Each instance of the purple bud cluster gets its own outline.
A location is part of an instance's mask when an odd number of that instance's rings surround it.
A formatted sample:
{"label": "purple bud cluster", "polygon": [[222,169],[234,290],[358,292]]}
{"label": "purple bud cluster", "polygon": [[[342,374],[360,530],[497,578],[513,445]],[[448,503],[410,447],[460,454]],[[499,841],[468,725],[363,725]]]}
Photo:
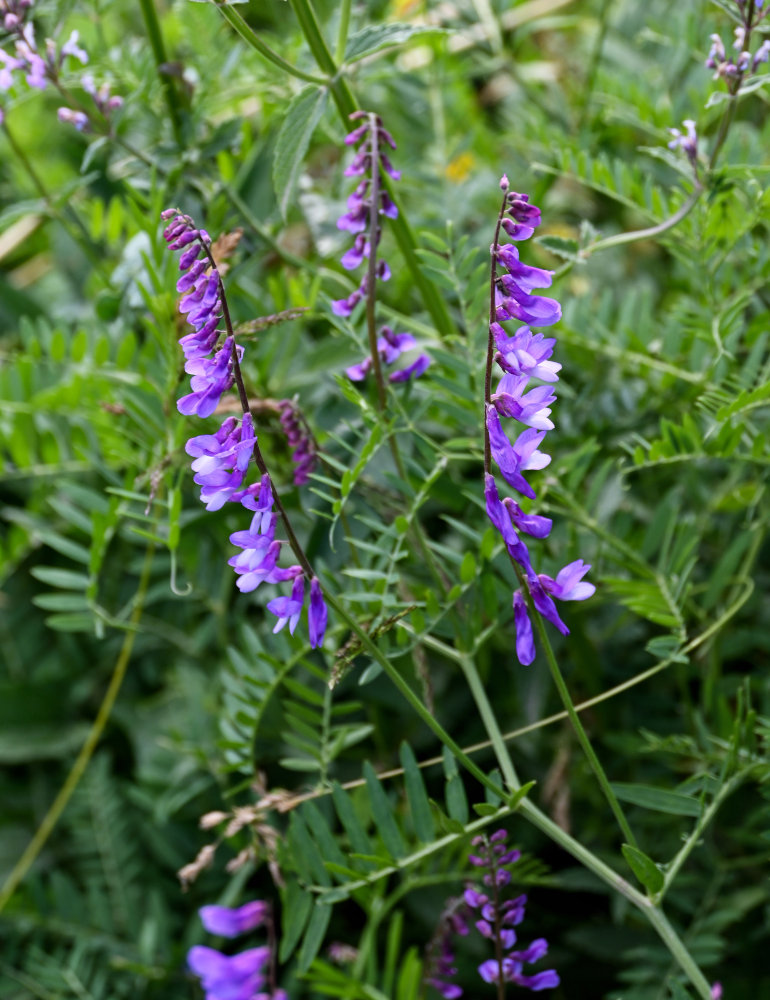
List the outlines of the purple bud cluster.
{"label": "purple bud cluster", "polygon": [[[389,132],[384,128],[380,118],[363,111],[357,111],[350,115],[350,120],[363,120],[361,124],[345,137],[346,145],[359,147],[353,160],[344,172],[346,177],[360,176],[362,179],[347,200],[347,211],[337,221],[337,228],[350,232],[354,237],[353,246],[342,256],[341,263],[346,270],[354,270],[373,253],[376,257],[382,227],[377,226],[373,249],[368,236],[372,206],[372,189],[377,187],[378,213],[392,219],[398,217],[398,209],[380,183],[382,169],[395,180],[400,179],[400,172],[394,169],[388,157],[381,149],[386,144],[395,150],[396,144]],[[331,302],[335,315],[349,317],[357,303],[366,295],[369,276],[365,274],[359,287],[349,297]],[[376,265],[376,277],[385,282],[392,275],[385,260],[379,259]],[[375,175],[377,183],[372,183]]]}
{"label": "purple bud cluster", "polygon": [[[272,599],[266,607],[278,619],[273,632],[280,631],[287,623],[293,635],[304,604],[305,569],[296,564],[283,568],[278,565],[284,541],[274,538],[279,515],[273,512],[275,502],[270,475],[265,471],[258,482],[244,486],[248,469],[258,444],[251,412],[245,412],[240,422],[231,416],[225,419],[216,433],[193,436],[184,448],[193,459],[194,482],[201,488],[200,497],[207,510],[218,510],[227,502],[239,503],[254,514],[249,529],[231,533],[230,542],[242,551],[227,561],[236,573],[238,590],[251,593],[261,585],[293,581],[291,596]],[[185,370],[191,377],[191,392],[178,400],[177,408],[183,415],[212,416],[225,392],[233,387],[236,367],[243,356],[243,348],[235,345],[233,335],[224,336],[221,346],[224,293],[222,282],[210,251],[211,239],[205,230],[196,228],[192,219],[172,208],[163,212],[161,218],[168,223],[163,236],[171,250],[182,251],[178,266],[183,273],[176,286],[182,296],[178,308],[194,331],[179,339],[186,359]],[[327,622],[327,610],[318,578],[311,577],[308,622],[310,643],[313,648],[322,646]]]}
{"label": "purple bud cluster", "polygon": [[[384,365],[391,365],[399,358],[402,353],[412,350],[417,346],[414,336],[408,333],[394,333],[390,327],[382,327],[377,343],[377,349],[381,360]],[[408,365],[389,373],[389,382],[405,382],[418,377],[424,373],[431,363],[431,358],[422,352],[417,358]],[[370,356],[361,362],[346,369],[346,375],[353,381],[363,381],[367,376],[372,368],[373,362]]]}
{"label": "purple bud cluster", "polygon": [[[14,56],[0,48],[0,93],[7,93],[21,77],[33,89],[45,90],[49,83],[58,86],[61,71],[67,58],[73,58],[83,65],[88,63],[88,54],[79,44],[79,34],[74,30],[60,48],[54,40],[48,38],[42,51],[37,45],[34,26],[29,16],[34,0],[0,0],[0,21],[14,41]],[[110,94],[109,84],[105,84],[97,89],[92,76],[84,75],[81,82],[83,87],[92,98],[97,109],[105,117],[122,105],[122,98]],[[71,124],[80,131],[85,131],[90,125],[90,119],[85,111],[63,107],[58,109],[59,120]],[[4,113],[0,107],[0,124],[4,119]]]}
{"label": "purple bud cluster", "polygon": [[278,404],[280,419],[289,446],[292,450],[292,460],[295,465],[293,479],[295,485],[300,486],[307,483],[317,461],[317,446],[312,433],[301,411],[293,400],[281,399]]}
{"label": "purple bud cluster", "polygon": [[[537,449],[552,426],[551,407],[556,398],[549,384],[557,382],[561,365],[550,360],[556,340],[531,331],[530,326],[550,326],[562,317],[557,300],[531,294],[535,289],[551,287],[553,272],[522,264],[517,246],[495,244],[491,247],[495,273],[490,323],[490,344],[495,346],[494,360],[504,374],[486,406],[486,424],[491,454],[505,482],[520,494],[532,500],[537,496],[523,474],[549,465],[551,457]],[[511,558],[517,565],[536,610],[565,635],[570,631],[558,615],[552,596],[562,600],[583,600],[594,594],[595,586],[581,580],[591,567],[578,560],[561,569],[556,578],[534,572],[527,547],[519,533],[541,539],[547,537],[552,527],[551,519],[524,512],[512,498],[500,499],[493,475],[485,474],[485,497],[488,516],[502,537]],[[500,182],[506,198],[500,226],[512,240],[519,242],[530,238],[541,221],[540,209],[530,203],[527,195],[509,191],[506,176]],[[520,589],[513,594],[517,657],[522,664],[531,664],[535,655],[534,637],[526,599]],[[502,426],[500,417],[513,418],[526,427],[512,444]],[[502,324],[513,319],[526,323],[509,336]],[[531,378],[547,383],[525,391]],[[505,273],[497,274],[498,265]]]}
{"label": "purple bud cluster", "polygon": [[742,23],[735,27],[732,47],[738,54],[734,57],[728,55],[721,37],[715,33],[710,36],[711,46],[705,64],[707,68],[714,70],[714,79],[722,79],[733,94],[741,84],[746,71],[756,72],[760,64],[770,59],[770,40],[763,41],[752,56],[751,47],[751,34],[768,13],[763,0],[754,0],[749,5],[743,0],[737,0],[738,10]]}
{"label": "purple bud cluster", "polygon": [[561,980],[553,969],[530,975],[524,974],[523,965],[535,962],[546,955],[549,946],[544,938],[538,939],[523,950],[516,949],[517,935],[514,929],[525,919],[526,895],[506,899],[502,896],[512,880],[510,869],[520,858],[520,851],[506,847],[507,832],[500,829],[489,837],[480,834],[471,841],[474,852],[468,855],[469,863],[480,871],[482,884],[467,883],[462,900],[450,900],[441,918],[437,932],[429,947],[426,982],[447,1000],[456,1000],[463,995],[463,989],[452,980],[456,973],[453,936],[468,936],[470,921],[482,938],[494,944],[497,958],[487,960],[478,967],[478,973],[486,983],[497,984],[500,980],[530,989],[534,992],[557,987]]}
{"label": "purple bud cluster", "polygon": [[503,901],[501,892],[512,882],[509,867],[519,860],[520,852],[506,848],[507,832],[500,829],[488,838],[482,835],[473,839],[472,845],[478,852],[469,856],[469,862],[484,872],[482,877],[483,889],[473,885],[466,887],[464,898],[468,907],[479,915],[474,926],[485,939],[495,942],[503,956],[502,961],[490,958],[478,967],[479,976],[487,983],[507,982],[536,991],[555,988],[561,980],[555,970],[548,970],[532,975],[523,974],[523,966],[537,961],[547,953],[548,945],[545,939],[538,939],[523,950],[514,949],[518,939],[514,928],[524,920],[527,897],[523,895]]}
{"label": "purple bud cluster", "polygon": [[[254,948],[229,956],[212,948],[198,945],[188,951],[188,967],[200,980],[207,1000],[288,1000],[288,994],[283,990],[268,987],[268,982],[272,956],[270,948],[265,946]],[[255,900],[235,909],[219,906],[205,906],[198,911],[205,930],[214,934],[232,939],[272,920],[269,903]]]}

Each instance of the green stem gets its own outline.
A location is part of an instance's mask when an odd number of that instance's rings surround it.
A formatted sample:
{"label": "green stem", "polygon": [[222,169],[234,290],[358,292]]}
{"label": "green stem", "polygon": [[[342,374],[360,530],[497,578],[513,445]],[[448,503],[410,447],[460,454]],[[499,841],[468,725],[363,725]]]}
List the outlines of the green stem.
{"label": "green stem", "polygon": [[645,910],[648,919],[680,967],[697,991],[702,1000],[712,1000],[712,994],[710,985],[685,945],[667,919],[663,911],[646,901]]}
{"label": "green stem", "polygon": [[[545,653],[554,682],[578,739],[627,843],[637,848],[637,842],[603,768],[586,733],[571,697],[555,656],[541,616],[534,608],[530,607],[530,612],[535,621],[542,647]],[[524,587],[526,600],[531,604],[531,597]]]}
{"label": "green stem", "polygon": [[691,212],[704,190],[701,184],[696,180],[696,185],[694,191],[678,210],[671,217],[652,227],[617,234],[598,241],[580,251],[580,259],[586,259],[597,251],[642,240],[655,238],[678,224]]}
{"label": "green stem", "polygon": [[351,4],[351,0],[341,0],[340,9],[337,42],[335,54],[336,61],[341,64],[344,60],[350,21]]}
{"label": "green stem", "polygon": [[667,868],[663,887],[656,897],[657,902],[661,902],[673,883],[679,871],[699,841],[703,832],[712,820],[725,799],[746,779],[748,772],[744,770],[725,783],[719,790],[712,801],[699,818],[691,833]]}
{"label": "green stem", "polygon": [[112,711],[129,663],[150,581],[150,576],[155,545],[150,544],[147,548],[132,613],[107,691],[87,737],[63,785],[31,841],[10,873],[0,891],[0,911],[2,911],[42,850],[68,803],[83,775],[93,754]]}
{"label": "green stem", "polygon": [[162,32],[153,0],[140,0],[142,14],[155,61],[157,71],[163,87],[164,95],[176,142],[179,147],[183,148],[183,139],[182,124],[179,112],[176,89],[172,77],[163,68],[168,61]]}
{"label": "green stem", "polygon": [[515,792],[521,786],[508,748],[491,705],[487,696],[486,690],[477,671],[475,663],[471,658],[459,653],[456,659],[462,669],[491,744],[493,748],[502,774],[508,786]]}
{"label": "green stem", "polygon": [[434,717],[417,694],[383,653],[367,633],[328,590],[324,587],[324,596],[327,604],[346,624],[358,637],[367,653],[377,662],[394,685],[422,720],[440,740],[445,745],[451,750],[457,761],[485,787],[499,797],[500,788],[467,755]]}
{"label": "green stem", "polygon": [[225,19],[251,47],[269,61],[291,75],[306,82],[325,86],[328,82],[325,78],[304,72],[291,64],[278,54],[259,37],[235,8],[226,3],[215,3],[215,5]]}

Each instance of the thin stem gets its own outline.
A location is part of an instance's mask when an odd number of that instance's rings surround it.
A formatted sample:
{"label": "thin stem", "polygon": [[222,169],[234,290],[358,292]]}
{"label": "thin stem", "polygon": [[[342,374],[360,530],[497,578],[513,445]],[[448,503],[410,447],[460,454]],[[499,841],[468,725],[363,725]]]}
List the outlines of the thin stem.
{"label": "thin stem", "polygon": [[669,922],[662,910],[646,902],[644,913],[669,950],[671,954],[697,991],[702,1000],[712,1000],[713,996],[710,985],[685,945]]}
{"label": "thin stem", "polygon": [[377,114],[368,113],[369,129],[368,137],[371,159],[370,203],[369,214],[369,250],[366,293],[366,319],[370,353],[377,386],[379,410],[382,415],[386,409],[386,399],[385,388],[377,341],[375,309],[376,309],[377,253],[380,236],[379,211],[380,191],[379,136]]}
{"label": "thin stem", "polygon": [[497,981],[497,992],[498,1000],[505,1000],[505,981],[503,975],[503,949],[501,937],[502,925],[502,916],[500,908],[500,894],[497,879],[497,858],[494,851],[485,837],[490,865],[492,880],[493,902],[495,917],[494,946],[498,972]]}
{"label": "thin stem", "polygon": [[138,587],[134,599],[134,606],[109,685],[87,737],[63,785],[29,844],[7,878],[0,891],[0,911],[2,911],[42,850],[85,772],[110,716],[123,681],[133,648],[149,585],[155,544],[151,543],[147,547]]}
{"label": "thin stem", "polygon": [[486,417],[486,406],[491,402],[491,384],[495,342],[492,327],[496,320],[497,253],[499,245],[499,234],[507,203],[507,183],[497,220],[491,254],[489,324],[484,390],[484,476],[491,472],[491,449]]}
{"label": "thin stem", "polygon": [[351,0],[341,0],[340,9],[337,42],[335,54],[336,62],[340,65],[344,60],[345,53],[349,29],[351,6]]}
{"label": "thin stem", "polygon": [[489,738],[489,743],[494,749],[498,764],[505,781],[512,791],[517,791],[520,785],[511,756],[499,727],[498,721],[490,703],[484,686],[479,675],[473,660],[469,657],[459,652],[457,659],[464,673],[476,705]]}
{"label": "thin stem", "polygon": [[180,117],[176,91],[172,77],[162,69],[168,61],[161,28],[153,0],[139,0],[145,25],[155,61],[157,73],[160,78],[176,144],[181,148],[183,143],[182,123]]}
{"label": "thin stem", "polygon": [[637,842],[603,768],[586,733],[571,697],[555,656],[541,616],[534,607],[527,587],[522,587],[525,597],[530,605],[530,613],[534,617],[543,649],[545,653],[553,679],[577,737],[613,813],[628,844],[636,848]]}
{"label": "thin stem", "polygon": [[656,897],[656,901],[660,904],[673,883],[679,871],[697,844],[705,830],[726,798],[746,779],[748,772],[744,770],[725,783],[719,790],[712,801],[699,818],[691,833],[667,868],[665,875],[664,885]]}
{"label": "thin stem", "polygon": [[304,72],[291,64],[277,53],[258,36],[234,7],[226,3],[214,3],[222,15],[250,46],[267,60],[291,75],[306,82],[325,86],[328,82],[325,78]]}
{"label": "thin stem", "polygon": [[612,247],[642,240],[655,238],[675,226],[685,218],[691,211],[700,198],[704,189],[696,177],[694,191],[678,210],[669,218],[654,226],[643,229],[630,231],[614,235],[598,241],[580,251],[580,259],[586,259],[599,250],[604,250]]}

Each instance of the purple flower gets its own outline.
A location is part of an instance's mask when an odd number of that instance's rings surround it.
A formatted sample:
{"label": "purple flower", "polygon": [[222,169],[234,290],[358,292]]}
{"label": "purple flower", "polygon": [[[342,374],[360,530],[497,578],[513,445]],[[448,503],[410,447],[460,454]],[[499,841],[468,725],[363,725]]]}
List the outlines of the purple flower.
{"label": "purple flower", "polygon": [[[384,365],[391,365],[405,352],[415,348],[417,343],[413,335],[405,332],[395,334],[390,327],[382,327],[377,343],[378,353]],[[389,374],[390,382],[405,382],[422,375],[427,369],[431,363],[430,356],[421,353],[412,363]],[[370,356],[359,363],[349,367],[345,371],[346,375],[353,381],[363,381],[369,373],[373,363]]]}
{"label": "purple flower", "polygon": [[671,128],[667,131],[674,137],[668,144],[669,149],[675,150],[680,147],[694,166],[697,162],[698,146],[698,138],[694,120],[687,119],[682,122],[686,130],[684,134],[678,129]]}
{"label": "purple flower", "polygon": [[518,536],[513,524],[508,510],[500,500],[493,477],[487,473],[485,477],[485,496],[488,516],[503,538],[510,556],[519,564],[526,573],[532,572],[528,549]]}
{"label": "purple flower", "polygon": [[228,938],[236,937],[263,924],[268,916],[270,911],[269,904],[263,901],[255,900],[244,904],[237,908],[231,908],[215,905],[205,906],[199,909],[199,915],[205,929],[211,933]]}
{"label": "purple flower", "polygon": [[531,428],[523,432],[512,446],[502,427],[495,406],[487,405],[487,426],[489,433],[492,456],[498,466],[506,482],[524,496],[534,499],[536,495],[522,475],[522,471],[542,469],[550,463],[550,456],[538,451],[537,447],[546,435],[544,430],[539,431]]}
{"label": "purple flower", "polygon": [[529,382],[529,377],[525,375],[515,375],[507,373],[502,378],[495,393],[490,397],[500,416],[516,418],[519,422],[539,430],[551,430],[555,426],[549,418],[551,411],[550,406],[557,398],[549,386],[539,386],[524,394],[524,390]]}
{"label": "purple flower", "polygon": [[328,611],[323,595],[318,578],[314,576],[311,581],[310,602],[308,617],[308,628],[311,648],[318,648],[322,646],[327,625]]}
{"label": "purple flower", "polygon": [[191,384],[193,392],[180,398],[177,403],[178,411],[185,415],[196,415],[203,418],[211,415],[216,409],[223,394],[233,385],[234,379],[232,368],[233,338],[228,337],[219,351],[214,355],[213,359],[196,357],[189,358],[184,369],[192,375]]}
{"label": "purple flower", "polygon": [[582,581],[582,577],[592,568],[579,559],[561,569],[555,580],[549,576],[540,573],[539,578],[544,590],[563,601],[574,600],[585,600],[594,594],[596,587],[587,581]]}
{"label": "purple flower", "polygon": [[414,378],[420,377],[427,369],[431,365],[431,360],[429,356],[425,354],[420,354],[416,360],[406,367],[391,373],[389,376],[389,382],[406,382]]}
{"label": "purple flower", "polygon": [[266,947],[255,948],[229,957],[211,948],[203,946],[195,946],[188,952],[188,965],[191,971],[201,979],[201,984],[206,993],[206,1000],[253,1000],[255,993],[263,987],[265,981],[262,971],[270,960],[270,949]]}
{"label": "purple flower", "polygon": [[293,635],[302,611],[304,600],[304,576],[300,575],[295,578],[290,598],[283,596],[274,599],[267,604],[267,609],[279,619],[273,630],[274,634],[283,629],[288,622],[289,632]]}
{"label": "purple flower", "polygon": [[505,330],[495,321],[491,326],[497,349],[495,360],[503,371],[516,375],[534,377],[546,382],[556,382],[562,366],[549,360],[556,342],[554,338],[545,338],[543,334],[533,334],[527,326],[520,327],[513,337],[508,337]]}
{"label": "purple flower", "polygon": [[516,590],[513,595],[514,624],[516,632],[516,652],[519,662],[526,666],[532,663],[535,657],[535,648],[533,631],[526,603],[520,590]]}

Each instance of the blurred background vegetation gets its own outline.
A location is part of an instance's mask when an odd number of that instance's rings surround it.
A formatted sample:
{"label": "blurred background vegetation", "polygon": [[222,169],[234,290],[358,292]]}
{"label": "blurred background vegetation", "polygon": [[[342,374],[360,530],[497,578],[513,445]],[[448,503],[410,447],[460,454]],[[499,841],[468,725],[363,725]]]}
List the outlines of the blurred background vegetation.
{"label": "blurred background vegetation", "polygon": [[[297,396],[322,445],[338,463],[352,464],[372,429],[365,411],[333,376],[364,355],[364,332],[332,319],[328,303],[351,287],[337,261],[346,241],[334,225],[345,201],[343,122],[329,103],[291,189],[273,163],[288,105],[303,86],[250,49],[211,3],[40,0],[33,9],[38,38],[78,29],[95,76],[125,98],[112,136],[82,135],[56,119],[58,95],[20,89],[9,94],[0,142],[0,763],[0,878],[8,878],[66,780],[108,692],[126,674],[94,752],[61,817],[1,914],[0,996],[11,998],[195,997],[200,989],[184,970],[185,950],[203,938],[194,910],[205,902],[274,895],[263,838],[249,826],[223,841],[211,866],[182,894],[176,875],[213,836],[197,826],[202,814],[252,804],[262,791],[358,778],[365,759],[379,770],[397,766],[402,739],[421,760],[438,752],[434,740],[360,657],[331,697],[323,680],[329,667],[285,636],[271,637],[261,595],[245,598],[234,589],[226,535],[243,526],[237,509],[206,515],[196,497],[182,445],[194,429],[175,409],[180,381],[174,262],[164,251],[157,221],[160,209],[176,204],[213,234],[243,229],[226,280],[238,321],[308,306],[302,319],[244,340],[249,393],[267,399]],[[592,252],[593,240],[664,222],[694,190],[687,161],[666,149],[668,127],[694,117],[706,147],[725,112],[704,62],[710,32],[731,36],[730,3],[616,0],[396,1],[353,5],[347,78],[362,107],[379,111],[398,143],[399,195],[426,269],[448,307],[454,331],[437,332],[389,233],[384,244],[394,277],[382,290],[382,318],[421,337],[435,365],[403,403],[441,449],[411,444],[415,478],[438,467],[420,511],[443,565],[464,587],[459,601],[472,637],[496,622],[476,658],[504,731],[529,726],[560,708],[543,664],[521,669],[514,659],[510,571],[492,559],[480,505],[479,377],[484,363],[486,269],[502,171],[544,211],[543,242],[528,244],[528,262],[555,269],[565,320],[555,329],[564,376],[542,506],[555,520],[543,572],[581,556],[593,564],[599,595],[568,618],[573,635],[557,645],[575,701],[592,698],[663,660],[669,664],[650,680],[591,708],[583,718],[648,853],[666,863],[690,830],[701,796],[731,795],[678,877],[668,904],[696,958],[731,1000],[770,995],[766,946],[770,913],[766,735],[770,716],[767,543],[768,383],[767,95],[763,88],[742,102],[704,194],[682,222],[659,237]],[[564,985],[553,996],[642,1000],[685,996],[651,930],[535,831],[513,819],[510,839],[541,859],[524,869],[535,888],[526,931],[547,937]],[[513,757],[543,807],[600,855],[618,850],[606,809],[566,721],[516,739]],[[423,949],[447,895],[460,887],[461,848],[428,860],[397,903],[406,925],[389,924],[394,947]],[[462,746],[484,738],[456,666],[424,645],[414,656],[418,680]],[[363,468],[349,512],[355,539],[387,550],[395,545],[400,502],[378,460]],[[350,567],[346,545],[329,543],[326,486],[286,493],[311,553],[333,577]],[[295,66],[317,72],[289,3],[238,5],[252,28]],[[425,568],[407,559],[387,613],[415,604],[433,618]],[[266,415],[261,434],[279,480],[290,483],[290,460],[276,415]],[[359,945],[360,910],[350,901],[336,908],[328,939]],[[297,747],[295,723],[320,707],[331,714],[318,748]],[[319,18],[333,49],[339,5],[318,2]],[[293,959],[285,974],[293,997],[322,995],[300,979]],[[368,585],[352,578],[347,596],[366,619]],[[443,797],[444,775],[425,771],[430,796]],[[225,865],[255,843],[259,849],[231,876]],[[277,861],[289,873],[296,863],[290,846]],[[398,657],[397,629],[381,642]],[[67,71],[66,86],[79,94],[79,74]]]}

